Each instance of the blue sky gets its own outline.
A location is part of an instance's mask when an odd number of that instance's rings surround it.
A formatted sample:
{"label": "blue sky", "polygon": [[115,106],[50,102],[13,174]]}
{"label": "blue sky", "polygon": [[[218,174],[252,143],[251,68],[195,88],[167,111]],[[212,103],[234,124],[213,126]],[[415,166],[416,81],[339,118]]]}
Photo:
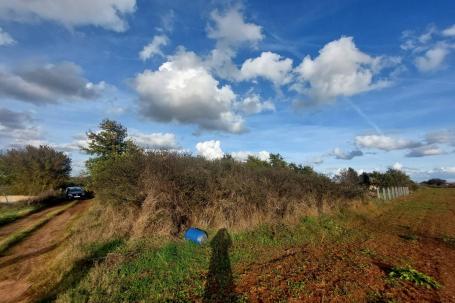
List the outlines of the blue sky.
{"label": "blue sky", "polygon": [[265,158],[269,152],[282,154],[287,160],[311,166],[322,173],[333,174],[342,168],[352,167],[360,171],[384,170],[393,167],[404,170],[417,180],[440,177],[455,181],[455,3],[451,1],[268,1],[176,1],[100,0],[61,1],[45,0],[7,0],[0,3],[0,148],[6,149],[14,146],[48,144],[68,153],[73,160],[75,174],[80,172],[87,157],[77,148],[85,143],[84,133],[89,129],[95,130],[103,118],[115,119],[127,126],[132,139],[146,148],[164,148],[189,151],[212,160],[230,152],[240,161],[250,154]]}

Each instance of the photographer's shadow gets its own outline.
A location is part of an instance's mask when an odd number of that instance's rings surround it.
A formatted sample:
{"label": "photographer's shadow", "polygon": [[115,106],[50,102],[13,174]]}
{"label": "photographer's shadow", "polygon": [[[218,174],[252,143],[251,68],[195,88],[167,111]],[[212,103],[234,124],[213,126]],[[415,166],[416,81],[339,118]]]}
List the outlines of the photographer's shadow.
{"label": "photographer's shadow", "polygon": [[237,298],[234,289],[234,285],[228,249],[232,244],[231,237],[225,228],[219,230],[210,243],[212,253],[204,296],[203,303],[222,302],[236,302]]}

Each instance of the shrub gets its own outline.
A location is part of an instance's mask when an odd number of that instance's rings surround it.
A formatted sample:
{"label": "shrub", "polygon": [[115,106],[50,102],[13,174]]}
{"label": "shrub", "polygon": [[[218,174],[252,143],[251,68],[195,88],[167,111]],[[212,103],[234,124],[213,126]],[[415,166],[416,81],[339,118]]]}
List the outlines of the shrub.
{"label": "shrub", "polygon": [[10,193],[35,195],[45,191],[58,189],[68,180],[71,169],[71,160],[63,152],[59,152],[48,146],[42,146],[38,147],[30,146],[19,149],[11,149],[0,155],[0,181],[7,185]]}

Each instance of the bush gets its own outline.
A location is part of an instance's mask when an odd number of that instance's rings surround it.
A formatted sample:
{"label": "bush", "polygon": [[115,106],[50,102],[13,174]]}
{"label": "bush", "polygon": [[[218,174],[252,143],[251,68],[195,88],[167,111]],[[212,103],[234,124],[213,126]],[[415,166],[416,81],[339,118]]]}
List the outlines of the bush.
{"label": "bush", "polygon": [[17,194],[22,194],[35,195],[45,191],[58,189],[68,180],[71,169],[71,160],[63,152],[59,152],[48,146],[32,147],[34,146],[26,146],[25,148],[19,149],[11,149],[0,155],[0,181],[8,187],[10,193]]}
{"label": "bush", "polygon": [[124,203],[142,205],[142,213],[135,227],[137,233],[142,234],[147,231],[177,234],[189,225],[193,224],[204,227],[218,227],[241,228],[251,226],[272,220],[280,220],[300,215],[312,208],[320,210],[341,206],[349,200],[363,198],[363,191],[355,190],[335,183],[325,176],[315,173],[296,171],[288,167],[257,166],[251,167],[249,163],[241,163],[228,158],[212,161],[183,154],[163,152],[140,152],[132,154],[125,154],[107,161],[94,170],[93,178],[96,191],[102,201],[109,201],[117,205]]}

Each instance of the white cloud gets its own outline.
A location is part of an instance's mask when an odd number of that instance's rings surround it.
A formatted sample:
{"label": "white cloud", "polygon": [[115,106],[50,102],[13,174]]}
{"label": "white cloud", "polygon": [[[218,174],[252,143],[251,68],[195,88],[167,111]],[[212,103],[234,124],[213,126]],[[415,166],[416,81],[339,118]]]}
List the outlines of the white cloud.
{"label": "white cloud", "polygon": [[0,96],[14,99],[35,104],[54,103],[63,100],[70,100],[93,99],[99,97],[106,86],[104,82],[96,84],[90,82],[84,78],[82,69],[76,64],[69,62],[62,62],[57,64],[49,64],[42,66],[29,66],[25,69],[12,72],[0,69]]}
{"label": "white cloud", "polygon": [[355,136],[355,142],[357,146],[367,148],[372,148],[379,149],[387,151],[402,149],[413,148],[417,147],[421,145],[421,143],[401,138],[396,138],[388,136],[382,135],[366,135],[362,136]]}
{"label": "white cloud", "polygon": [[446,45],[441,43],[426,51],[423,55],[419,56],[415,59],[415,64],[419,71],[423,72],[427,72],[439,69],[442,65],[446,57],[449,53],[449,49]]}
{"label": "white cloud", "polygon": [[211,18],[213,24],[208,26],[207,33],[208,31],[208,37],[216,40],[221,44],[233,46],[245,43],[255,44],[263,39],[262,28],[254,23],[249,23],[245,22],[243,14],[238,7],[227,10],[223,15],[217,10],[212,11]]}
{"label": "white cloud", "polygon": [[443,167],[440,169],[444,172],[451,173],[455,174],[455,166],[451,167]]}
{"label": "white cloud", "polygon": [[164,56],[164,55],[161,50],[161,47],[167,45],[169,40],[167,36],[165,35],[156,35],[149,44],[147,44],[139,54],[140,59],[144,61],[156,55],[159,55]]}
{"label": "white cloud", "polygon": [[400,170],[400,172],[403,168],[403,165],[401,163],[397,162],[391,167],[396,170]]}
{"label": "white cloud", "polygon": [[254,94],[249,96],[248,96],[236,105],[238,109],[246,114],[256,114],[265,111],[272,111],[276,110],[274,105],[271,101],[267,101],[261,102],[259,95]]}
{"label": "white cloud", "polygon": [[263,161],[268,161],[270,157],[270,153],[267,151],[252,152],[248,151],[240,151],[236,152],[231,152],[230,154],[235,160],[243,162],[247,160],[249,156],[252,156],[257,158]]}
{"label": "white cloud", "polygon": [[263,39],[262,28],[255,24],[245,22],[243,13],[238,6],[229,9],[225,12],[221,14],[216,10],[212,11],[211,16],[211,22],[207,26],[207,33],[208,37],[216,40],[216,47],[210,53],[205,62],[206,66],[220,78],[232,81],[236,81],[240,80],[240,71],[233,61],[237,54],[237,49],[242,46],[256,46],[258,42]]}
{"label": "white cloud", "polygon": [[442,149],[434,145],[425,145],[427,146],[422,146],[411,149],[406,155],[406,157],[422,157],[429,156],[440,155],[445,153]]}
{"label": "white cloud", "polygon": [[333,157],[334,155],[336,159],[345,160],[350,160],[354,158],[355,157],[363,156],[363,152],[359,150],[353,150],[349,152],[347,152],[337,147],[337,148],[334,149],[331,154]]}
{"label": "white cloud", "polygon": [[[319,52],[319,56],[313,59],[309,55],[304,58],[300,65],[296,68],[296,72],[300,75],[300,82],[293,88],[309,97],[314,101],[318,102],[332,100],[340,96],[350,96],[375,89],[385,87],[390,83],[386,80],[376,80],[375,78],[384,66],[383,63],[384,58],[378,57],[373,57],[359,50],[355,45],[352,37],[342,37],[325,45]],[[388,65],[390,60],[386,60]]]}
{"label": "white cloud", "polygon": [[0,27],[0,46],[6,46],[15,44],[16,42],[11,36]]}
{"label": "white cloud", "polygon": [[171,57],[155,71],[147,70],[137,75],[134,82],[135,88],[140,97],[141,113],[145,116],[158,121],[168,122],[173,121],[189,124],[196,124],[200,130],[220,130],[235,133],[239,133],[245,130],[243,118],[232,111],[235,104],[236,96],[229,85],[222,86],[213,77],[194,53],[182,50],[175,55]]}
{"label": "white cloud", "polygon": [[175,134],[171,133],[148,133],[150,134],[138,132],[137,131],[131,133],[130,137],[135,143],[144,148],[153,150],[158,149],[162,149],[166,150],[177,149],[179,148],[176,138]]}
{"label": "white cloud", "polygon": [[136,0],[80,0],[76,1],[72,0],[35,0],[31,1],[27,0],[4,0],[0,2],[0,19],[9,20],[13,20],[19,22],[29,22],[41,19],[57,22],[69,27],[92,25],[119,32],[125,31],[128,27],[127,23],[124,19],[124,15],[133,13],[136,8]]}
{"label": "white cloud", "polygon": [[197,154],[207,159],[208,160],[213,160],[222,158],[224,154],[221,148],[221,145],[219,140],[209,140],[211,141],[206,141],[197,143],[196,146]]}
{"label": "white cloud", "polygon": [[444,36],[451,37],[455,36],[455,24],[443,30],[442,33]]}
{"label": "white cloud", "polygon": [[260,56],[256,58],[252,59],[247,59],[243,64],[240,71],[242,79],[246,80],[253,79],[258,77],[262,77],[272,82],[277,86],[286,84],[290,82],[291,78],[292,64],[293,64],[292,60],[288,58],[284,58],[279,55],[275,53],[269,52],[262,52]]}

